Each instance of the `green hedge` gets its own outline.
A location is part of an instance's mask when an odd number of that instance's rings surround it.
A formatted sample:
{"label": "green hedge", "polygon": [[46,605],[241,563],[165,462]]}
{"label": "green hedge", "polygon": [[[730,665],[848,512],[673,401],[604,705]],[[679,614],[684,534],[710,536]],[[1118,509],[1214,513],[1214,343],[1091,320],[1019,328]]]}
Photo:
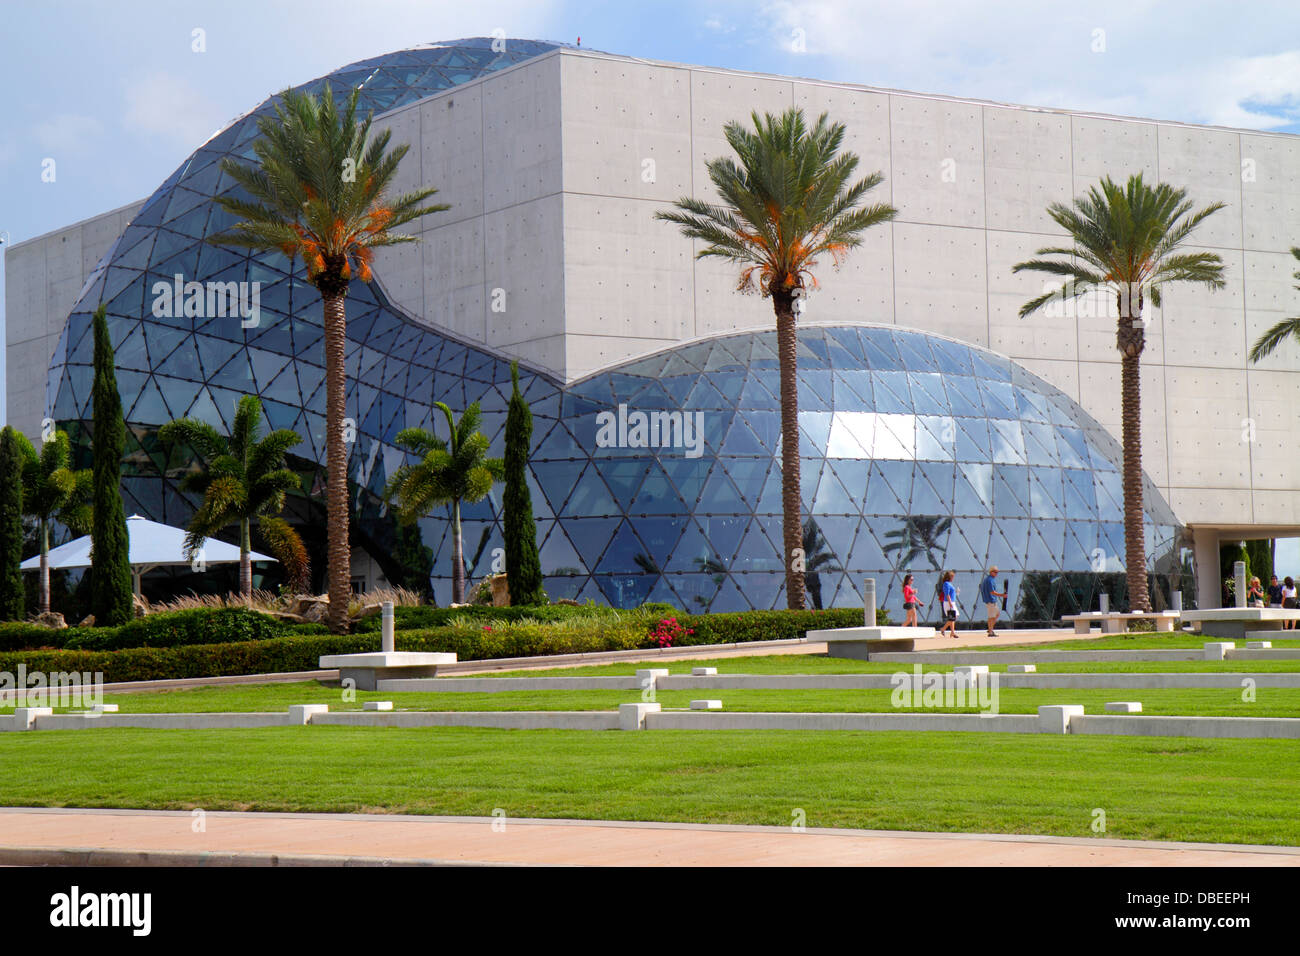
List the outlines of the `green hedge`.
{"label": "green hedge", "polygon": [[120,627],[69,627],[56,630],[34,624],[17,622],[0,624],[0,652],[45,649],[96,650],[116,650],[134,647],[164,647],[263,640],[299,634],[327,634],[329,629],[323,624],[288,622],[241,608],[221,608],[163,612],[136,619]]}
{"label": "green hedge", "polygon": [[[55,650],[0,653],[0,670],[15,672],[21,662],[31,671],[102,671],[106,682],[135,681],[314,670],[322,655],[374,651],[379,649],[379,636],[373,632],[345,636],[302,634],[242,642],[140,647],[117,650]],[[650,648],[648,620],[622,618],[580,632],[534,624],[493,630],[491,623],[470,627],[444,627],[398,631],[397,646],[402,651],[455,652],[462,661]],[[696,631],[683,645],[700,645],[797,638],[809,629],[860,625],[861,611],[848,609],[828,611],[780,611],[678,616],[679,623]]]}
{"label": "green hedge", "polygon": [[184,646],[262,641],[285,636],[289,633],[285,623],[268,615],[242,608],[221,608],[217,609],[197,609],[151,614],[134,620],[118,628],[97,628],[65,640],[62,647],[69,650],[115,650],[131,648],[166,648]]}
{"label": "green hedge", "polygon": [[62,648],[69,638],[89,633],[93,629],[70,627],[57,630],[38,625],[21,622],[0,622],[0,652],[44,648]]}
{"label": "green hedge", "polygon": [[[674,616],[680,613],[670,605],[663,603],[650,603],[632,611],[619,610],[594,603],[580,606],[562,605],[548,605],[509,607],[495,607],[488,605],[473,605],[457,608],[444,608],[428,606],[398,606],[393,610],[397,630],[425,629],[446,626],[454,619],[513,622],[530,619],[545,623],[556,623],[583,616],[619,618],[630,616],[651,615]],[[357,633],[378,633],[381,628],[381,616],[373,614],[356,622],[353,629]]]}

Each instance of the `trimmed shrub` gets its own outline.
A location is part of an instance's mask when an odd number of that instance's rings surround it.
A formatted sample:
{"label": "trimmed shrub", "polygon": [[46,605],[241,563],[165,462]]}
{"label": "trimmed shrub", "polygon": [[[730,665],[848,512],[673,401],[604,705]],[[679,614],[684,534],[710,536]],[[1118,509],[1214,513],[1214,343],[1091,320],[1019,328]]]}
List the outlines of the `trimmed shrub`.
{"label": "trimmed shrub", "polygon": [[72,628],[54,629],[24,622],[0,622],[0,652],[42,648],[62,648],[68,639],[91,632],[90,628]]}
{"label": "trimmed shrub", "polygon": [[193,645],[235,643],[266,640],[284,636],[289,632],[285,624],[270,616],[242,608],[219,608],[157,613],[140,618],[118,628],[81,629],[85,632],[63,642],[64,648],[86,650],[111,650],[152,647],[157,648]]}
{"label": "trimmed shrub", "polygon": [[[751,642],[755,641],[800,639],[809,630],[863,626],[863,610],[856,608],[793,611],[789,610],[743,612],[694,615],[678,615],[678,620],[683,626],[694,630],[694,634],[681,639],[679,646]],[[877,624],[887,623],[887,615],[878,609]]]}

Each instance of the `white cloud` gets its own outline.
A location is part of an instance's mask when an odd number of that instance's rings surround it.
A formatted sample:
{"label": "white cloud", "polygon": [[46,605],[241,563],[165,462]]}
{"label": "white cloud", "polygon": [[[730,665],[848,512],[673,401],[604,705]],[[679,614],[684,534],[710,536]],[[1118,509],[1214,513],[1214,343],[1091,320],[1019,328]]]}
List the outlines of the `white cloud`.
{"label": "white cloud", "polygon": [[196,90],[186,79],[163,71],[129,79],[125,85],[126,112],[122,118],[125,126],[163,139],[191,150],[204,142],[229,119],[221,108]]}
{"label": "white cloud", "polygon": [[47,150],[70,150],[84,147],[88,141],[100,135],[103,131],[103,125],[96,117],[67,113],[59,113],[48,117],[37,124],[33,132],[37,143]]}
{"label": "white cloud", "polygon": [[[1038,106],[1115,113],[1161,119],[1259,129],[1287,128],[1300,122],[1300,11],[1292,0],[1261,0],[1247,7],[1232,8],[1206,0],[1184,0],[1175,7],[1146,0],[1102,0],[1085,10],[1030,0],[982,0],[978,3],[925,0],[897,4],[804,0],[768,0],[754,23],[774,52],[790,54],[793,31],[802,30],[810,62],[800,74],[878,86]],[[773,72],[790,71],[787,62]]]}

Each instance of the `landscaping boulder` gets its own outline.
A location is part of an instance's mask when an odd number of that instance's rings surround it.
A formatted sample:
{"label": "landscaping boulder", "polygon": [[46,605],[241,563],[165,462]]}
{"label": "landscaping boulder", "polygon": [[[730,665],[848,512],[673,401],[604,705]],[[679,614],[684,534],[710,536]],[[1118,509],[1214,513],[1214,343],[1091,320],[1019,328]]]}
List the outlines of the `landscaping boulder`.
{"label": "landscaping boulder", "polygon": [[95,616],[91,614],[85,617],[79,622],[78,627],[91,627],[95,626]]}
{"label": "landscaping boulder", "polygon": [[60,629],[68,626],[62,614],[57,612],[46,612],[37,615],[33,620],[33,623],[54,629]]}
{"label": "landscaping boulder", "polygon": [[510,604],[507,575],[503,573],[493,575],[489,578],[492,597],[492,605],[496,607],[504,607]]}
{"label": "landscaping boulder", "polygon": [[579,602],[575,600],[566,598],[562,598],[552,601],[553,605],[557,605],[577,607],[581,606]]}
{"label": "landscaping boulder", "polygon": [[301,615],[302,619],[306,622],[313,623],[318,623],[324,619],[328,611],[328,601],[322,601],[317,600],[309,602],[302,602],[306,605]]}
{"label": "landscaping boulder", "polygon": [[380,604],[376,603],[363,606],[357,616],[358,619],[366,618],[380,614],[382,609]]}

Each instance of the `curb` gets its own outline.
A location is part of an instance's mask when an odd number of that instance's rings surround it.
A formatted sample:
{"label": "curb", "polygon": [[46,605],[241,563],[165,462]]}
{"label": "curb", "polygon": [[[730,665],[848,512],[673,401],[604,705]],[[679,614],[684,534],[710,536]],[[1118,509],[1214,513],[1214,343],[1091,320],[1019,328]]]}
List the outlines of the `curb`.
{"label": "curb", "polygon": [[134,850],[122,849],[17,846],[0,848],[0,866],[91,867],[124,867],[135,868],[168,867],[224,868],[243,867],[522,867],[542,864],[483,862],[477,861],[314,854],[285,854],[225,851]]}

